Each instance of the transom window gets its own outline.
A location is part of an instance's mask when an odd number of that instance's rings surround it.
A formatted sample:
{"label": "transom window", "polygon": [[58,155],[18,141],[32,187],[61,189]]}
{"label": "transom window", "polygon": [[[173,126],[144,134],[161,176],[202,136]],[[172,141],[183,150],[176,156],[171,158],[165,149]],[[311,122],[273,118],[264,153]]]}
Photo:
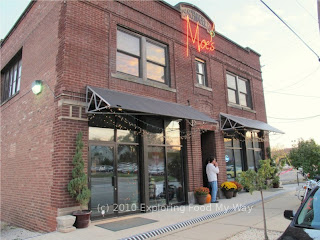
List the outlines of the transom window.
{"label": "transom window", "polygon": [[130,32],[126,30],[118,29],[117,32],[117,57],[116,66],[117,72],[121,72],[127,74],[147,80],[155,81],[169,85],[168,75],[167,52],[167,46],[143,36]]}
{"label": "transom window", "polygon": [[247,80],[230,73],[227,73],[227,77],[228,95],[229,102],[235,104],[251,108],[251,97],[250,92],[249,81]]}
{"label": "transom window", "polygon": [[209,86],[207,85],[206,76],[206,66],[205,61],[204,61],[200,59],[196,58],[195,60],[196,68],[196,73],[197,83],[204,86]]}
{"label": "transom window", "polygon": [[9,63],[1,72],[1,103],[2,103],[9,99],[17,93],[18,93],[20,89],[21,70],[22,64],[21,62],[22,56],[20,51]]}

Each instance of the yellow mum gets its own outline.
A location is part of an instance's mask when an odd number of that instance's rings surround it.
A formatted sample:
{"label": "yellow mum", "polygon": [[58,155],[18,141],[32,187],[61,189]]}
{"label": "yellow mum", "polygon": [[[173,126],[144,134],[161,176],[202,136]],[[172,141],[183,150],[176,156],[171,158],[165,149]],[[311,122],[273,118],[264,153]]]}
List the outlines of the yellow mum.
{"label": "yellow mum", "polygon": [[225,190],[236,190],[237,188],[237,187],[234,183],[230,182],[225,182],[221,184],[221,188]]}

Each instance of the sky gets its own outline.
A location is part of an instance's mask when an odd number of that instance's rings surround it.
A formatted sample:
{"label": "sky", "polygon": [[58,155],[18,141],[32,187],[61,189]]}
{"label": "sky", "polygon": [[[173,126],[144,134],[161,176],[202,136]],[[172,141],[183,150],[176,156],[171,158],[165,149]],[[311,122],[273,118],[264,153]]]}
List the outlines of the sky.
{"label": "sky", "polygon": [[[268,122],[272,126],[282,130],[286,134],[270,134],[270,141],[271,147],[279,148],[292,147],[301,139],[308,140],[312,138],[320,145],[320,62],[316,55],[320,56],[320,37],[317,8],[317,0],[263,0],[266,4],[286,22],[314,52],[313,52],[297,37],[259,0],[182,0],[198,7],[212,19],[216,27],[216,31],[242,46],[250,48],[261,54],[260,58]],[[0,0],[0,39],[4,38],[22,13],[28,4],[30,0]],[[174,5],[181,1],[173,0],[166,0],[169,4]]]}

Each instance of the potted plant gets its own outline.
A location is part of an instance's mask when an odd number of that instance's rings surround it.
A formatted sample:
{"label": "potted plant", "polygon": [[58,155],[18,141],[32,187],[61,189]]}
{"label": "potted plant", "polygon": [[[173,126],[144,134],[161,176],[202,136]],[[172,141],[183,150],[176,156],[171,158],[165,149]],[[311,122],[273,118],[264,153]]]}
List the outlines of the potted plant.
{"label": "potted plant", "polygon": [[206,202],[207,195],[209,194],[209,188],[205,187],[198,187],[200,188],[196,188],[194,191],[198,204],[201,205],[205,204]]}
{"label": "potted plant", "polygon": [[72,198],[74,198],[80,205],[80,210],[72,213],[76,217],[75,228],[84,228],[88,227],[90,221],[91,211],[89,210],[83,210],[81,206],[87,206],[89,202],[91,196],[91,192],[88,188],[87,181],[87,176],[84,171],[84,162],[82,156],[83,143],[82,140],[82,132],[79,132],[76,139],[76,150],[75,154],[73,158],[73,163],[74,167],[72,171],[72,179],[68,185],[68,190]]}
{"label": "potted plant", "polygon": [[272,181],[273,187],[274,188],[279,188],[280,182],[280,178],[277,174],[276,177],[275,175]]}
{"label": "potted plant", "polygon": [[221,184],[221,188],[224,193],[225,197],[228,199],[232,198],[234,192],[237,188],[236,184],[235,184],[231,182],[225,182]]}
{"label": "potted plant", "polygon": [[233,197],[236,197],[237,193],[241,191],[243,188],[243,187],[239,182],[235,181],[232,181],[230,182],[235,184],[237,188],[234,190]]}

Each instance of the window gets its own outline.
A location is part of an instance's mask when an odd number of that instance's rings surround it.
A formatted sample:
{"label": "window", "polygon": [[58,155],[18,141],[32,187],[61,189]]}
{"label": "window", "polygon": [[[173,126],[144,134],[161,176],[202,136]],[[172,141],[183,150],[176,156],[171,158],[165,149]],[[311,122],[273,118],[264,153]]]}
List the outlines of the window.
{"label": "window", "polygon": [[21,65],[21,60],[22,56],[20,51],[9,63],[1,72],[1,103],[5,102],[7,100],[19,92],[20,88],[21,71],[22,63]]}
{"label": "window", "polygon": [[131,75],[147,80],[155,81],[169,85],[168,75],[167,58],[167,46],[147,38],[134,33],[130,33],[125,30],[117,30],[117,55],[116,66],[117,72],[119,72]]}
{"label": "window", "polygon": [[209,86],[207,85],[206,76],[206,68],[205,61],[201,60],[196,58],[195,60],[196,68],[196,73],[197,83],[204,86]]}
{"label": "window", "polygon": [[233,180],[242,172],[243,166],[242,167],[243,158],[242,160],[243,151],[241,147],[240,141],[240,137],[237,133],[234,138],[224,138],[225,150],[225,156],[227,172],[227,176],[228,180]]}
{"label": "window", "polygon": [[260,142],[259,141],[259,136],[260,132],[246,132],[246,136],[247,156],[247,163],[248,169],[250,169],[257,170],[259,167],[259,161],[262,160],[262,146],[261,148],[262,143]]}
{"label": "window", "polygon": [[249,82],[248,80],[244,79],[230,73],[227,73],[227,77],[228,95],[229,102],[235,104],[251,108],[251,100]]}

